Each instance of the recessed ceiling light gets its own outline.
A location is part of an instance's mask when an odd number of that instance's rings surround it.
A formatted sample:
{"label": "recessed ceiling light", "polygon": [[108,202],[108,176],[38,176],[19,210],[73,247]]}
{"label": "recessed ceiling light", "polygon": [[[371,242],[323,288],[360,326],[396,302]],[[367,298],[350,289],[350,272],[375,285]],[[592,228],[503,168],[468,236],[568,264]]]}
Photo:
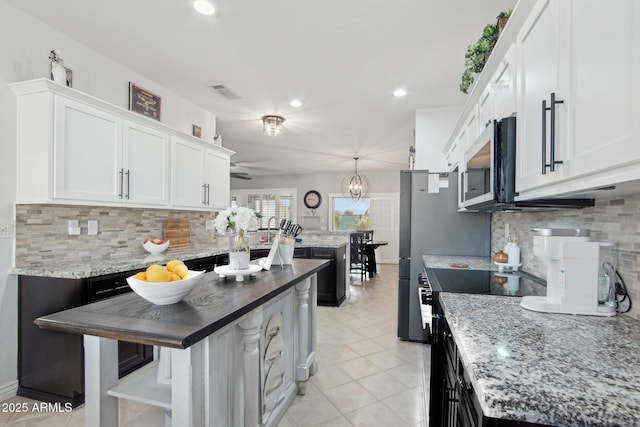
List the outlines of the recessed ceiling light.
{"label": "recessed ceiling light", "polygon": [[210,1],[206,0],[195,0],[193,4],[194,9],[199,13],[206,16],[210,16],[214,14],[215,12],[215,7]]}
{"label": "recessed ceiling light", "polygon": [[303,104],[304,103],[300,100],[295,99],[290,101],[290,106],[297,108],[301,107]]}
{"label": "recessed ceiling light", "polygon": [[394,96],[398,97],[402,97],[406,95],[407,93],[408,92],[404,89],[398,88],[400,89],[396,89],[393,93]]}

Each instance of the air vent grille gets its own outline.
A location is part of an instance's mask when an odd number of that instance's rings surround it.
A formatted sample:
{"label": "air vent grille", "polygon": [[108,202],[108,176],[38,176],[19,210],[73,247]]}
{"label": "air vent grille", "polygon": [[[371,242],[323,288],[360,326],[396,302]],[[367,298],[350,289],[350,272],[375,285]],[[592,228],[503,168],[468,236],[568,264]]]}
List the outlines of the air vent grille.
{"label": "air vent grille", "polygon": [[237,94],[222,84],[210,84],[209,87],[227,99],[231,100],[235,100],[240,99],[242,98]]}

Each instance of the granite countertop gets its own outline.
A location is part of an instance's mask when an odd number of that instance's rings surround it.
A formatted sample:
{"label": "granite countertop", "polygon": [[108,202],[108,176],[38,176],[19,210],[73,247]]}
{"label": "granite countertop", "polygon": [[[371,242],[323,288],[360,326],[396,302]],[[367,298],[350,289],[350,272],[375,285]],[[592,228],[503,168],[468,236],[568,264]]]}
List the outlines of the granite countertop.
{"label": "granite countertop", "polygon": [[453,336],[485,416],[489,417],[565,426],[640,426],[640,322],[625,315],[611,318],[539,313],[523,309],[519,305],[522,298],[483,295],[440,293],[440,299]]}
{"label": "granite countertop", "polygon": [[203,339],[329,265],[329,260],[295,259],[291,265],[256,273],[256,276],[241,282],[223,279],[213,272],[203,274],[202,281],[195,289],[180,302],[168,305],[154,305],[133,292],[78,307],[36,318],[35,323],[41,328],[70,333],[91,335],[116,339],[130,342],[176,348],[186,348]]}
{"label": "granite countertop", "polygon": [[423,255],[423,263],[430,268],[461,268],[451,266],[452,263],[464,263],[469,265],[468,269],[481,270],[487,270],[498,271],[498,266],[494,264],[491,257],[469,256],[452,256],[430,255]]}
{"label": "granite countertop", "polygon": [[[54,261],[13,267],[11,273],[21,275],[79,279],[145,268],[154,263],[164,264],[173,259],[179,259],[185,261],[228,253],[228,241],[224,239],[219,239],[210,245],[204,246],[194,246],[185,248],[169,249],[160,255],[153,255],[145,252],[141,245],[134,253],[117,254],[107,258],[80,257],[76,260],[70,261]],[[296,243],[296,248],[310,248],[314,247],[333,248],[345,247],[349,242],[349,235],[332,234],[323,235],[319,234],[301,235],[302,242]],[[254,242],[250,246],[252,250],[270,249],[272,244]]]}

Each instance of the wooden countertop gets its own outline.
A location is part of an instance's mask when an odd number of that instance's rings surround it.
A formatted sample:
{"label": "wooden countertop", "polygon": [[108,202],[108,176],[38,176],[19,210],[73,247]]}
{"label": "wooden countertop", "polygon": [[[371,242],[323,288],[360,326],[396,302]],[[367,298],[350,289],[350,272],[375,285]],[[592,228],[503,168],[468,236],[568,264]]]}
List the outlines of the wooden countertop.
{"label": "wooden countertop", "polygon": [[275,266],[269,271],[259,271],[256,277],[238,283],[232,278],[222,279],[215,273],[205,273],[201,283],[180,303],[163,306],[151,304],[135,293],[130,293],[72,309],[37,318],[34,322],[41,328],[70,333],[91,335],[131,342],[177,348],[187,348],[295,285],[295,284],[330,265],[328,260],[294,259],[293,264],[283,267]]}

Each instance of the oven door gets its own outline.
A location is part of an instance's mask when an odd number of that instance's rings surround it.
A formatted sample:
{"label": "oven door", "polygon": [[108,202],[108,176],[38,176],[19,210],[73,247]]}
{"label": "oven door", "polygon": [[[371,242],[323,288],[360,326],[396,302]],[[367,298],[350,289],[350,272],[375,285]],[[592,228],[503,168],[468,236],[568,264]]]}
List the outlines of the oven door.
{"label": "oven door", "polygon": [[464,154],[464,165],[465,169],[462,174],[462,207],[468,207],[493,201],[494,199],[494,179],[493,168],[496,163],[494,158],[495,130],[497,122],[493,121],[479,136]]}

